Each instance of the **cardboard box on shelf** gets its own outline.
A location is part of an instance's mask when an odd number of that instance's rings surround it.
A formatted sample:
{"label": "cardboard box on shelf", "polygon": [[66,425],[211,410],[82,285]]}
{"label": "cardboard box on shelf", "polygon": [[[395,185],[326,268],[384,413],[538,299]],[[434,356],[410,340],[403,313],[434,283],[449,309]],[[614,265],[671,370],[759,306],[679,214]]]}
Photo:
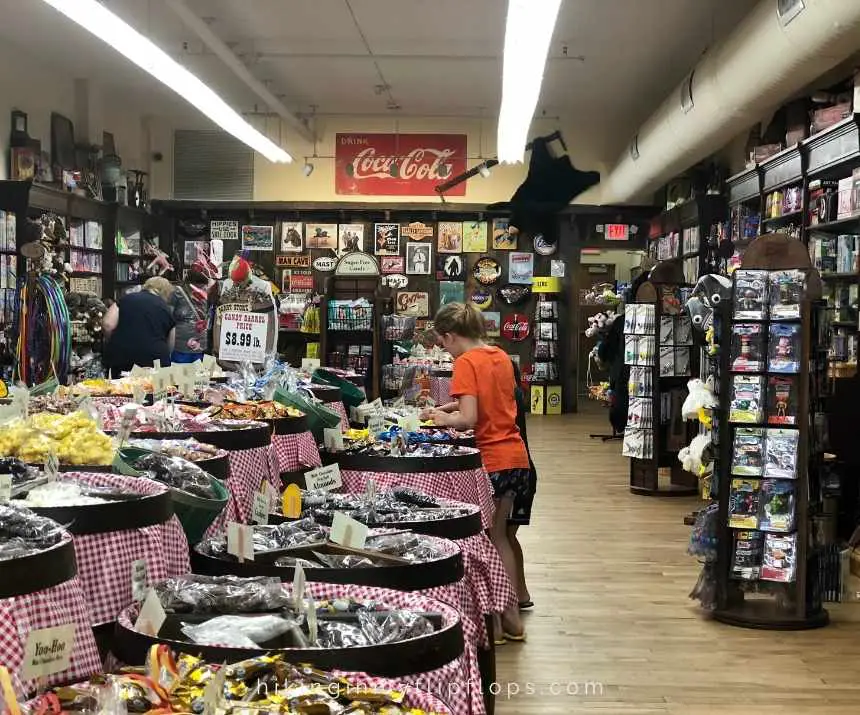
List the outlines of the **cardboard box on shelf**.
{"label": "cardboard box on shelf", "polygon": [[854,213],[854,176],[841,179],[838,185],[838,198],[837,219],[841,219],[849,217]]}
{"label": "cardboard box on shelf", "polygon": [[812,112],[811,125],[811,130],[812,134],[816,134],[845,119],[851,115],[852,111],[852,107],[851,102],[843,102],[832,106],[815,110]]}

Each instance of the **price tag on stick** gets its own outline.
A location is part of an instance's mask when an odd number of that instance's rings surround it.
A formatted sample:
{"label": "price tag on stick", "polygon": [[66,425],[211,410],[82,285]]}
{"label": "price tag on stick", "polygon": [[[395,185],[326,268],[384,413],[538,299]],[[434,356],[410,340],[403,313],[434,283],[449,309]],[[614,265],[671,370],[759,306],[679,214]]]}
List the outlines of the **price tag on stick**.
{"label": "price tag on stick", "polygon": [[264,483],[262,491],[255,493],[252,508],[252,513],[251,520],[258,525],[267,525],[269,512],[269,494]]}
{"label": "price tag on stick", "polygon": [[131,569],[132,599],[136,602],[143,601],[147,595],[148,590],[147,575],[147,564],[145,559],[139,559],[132,562]]}
{"label": "price tag on stick", "polygon": [[12,474],[0,474],[0,503],[8,502],[11,498],[12,492]]}
{"label": "price tag on stick", "polygon": [[157,636],[166,618],[166,614],[161,604],[155,589],[151,588],[148,591],[135,623],[135,630],[151,637]]}
{"label": "price tag on stick", "polygon": [[292,591],[294,607],[297,612],[301,612],[302,608],[302,602],[305,592],[306,576],[303,568],[300,564],[295,567],[292,587]]}
{"label": "price tag on stick", "polygon": [[368,429],[370,437],[373,441],[377,441],[378,435],[385,431],[385,420],[381,415],[375,414],[368,418]]}
{"label": "price tag on stick", "polygon": [[252,561],[254,557],[253,542],[253,530],[251,526],[235,522],[229,522],[227,530],[227,549],[228,553],[235,556],[241,564],[246,560]]}
{"label": "price tag on stick", "polygon": [[327,451],[332,452],[338,452],[343,451],[344,447],[343,434],[339,426],[336,428],[324,428],[324,444]]}
{"label": "price tag on stick", "polygon": [[360,549],[364,548],[369,530],[367,526],[341,512],[335,512],[330,533],[330,540],[335,543],[349,548]]}

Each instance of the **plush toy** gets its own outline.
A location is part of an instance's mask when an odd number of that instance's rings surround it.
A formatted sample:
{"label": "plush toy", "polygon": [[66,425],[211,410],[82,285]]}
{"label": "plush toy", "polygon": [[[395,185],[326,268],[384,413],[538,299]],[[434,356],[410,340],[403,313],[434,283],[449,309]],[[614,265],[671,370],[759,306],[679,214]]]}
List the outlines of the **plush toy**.
{"label": "plush toy", "polygon": [[711,412],[719,406],[719,402],[714,392],[713,379],[709,378],[707,382],[697,379],[693,379],[688,382],[688,395],[682,406],[682,417],[688,420],[697,419],[707,428],[711,428],[712,418]]}
{"label": "plush toy", "polygon": [[699,477],[707,476],[713,472],[714,465],[713,460],[713,447],[710,434],[700,434],[693,438],[689,445],[678,452],[678,459],[684,470]]}
{"label": "plush toy", "polygon": [[594,315],[588,317],[588,321],[589,325],[584,334],[589,338],[601,335],[604,332],[613,324],[617,316],[614,311],[608,311],[604,312],[600,312]]}
{"label": "plush toy", "polygon": [[251,267],[248,261],[237,254],[230,263],[228,275],[235,285],[240,286],[244,285],[249,281],[251,274]]}
{"label": "plush toy", "polygon": [[686,303],[686,309],[690,316],[694,329],[704,332],[713,326],[713,312],[720,303],[731,300],[731,292],[732,284],[729,278],[715,274],[708,274],[699,279]]}

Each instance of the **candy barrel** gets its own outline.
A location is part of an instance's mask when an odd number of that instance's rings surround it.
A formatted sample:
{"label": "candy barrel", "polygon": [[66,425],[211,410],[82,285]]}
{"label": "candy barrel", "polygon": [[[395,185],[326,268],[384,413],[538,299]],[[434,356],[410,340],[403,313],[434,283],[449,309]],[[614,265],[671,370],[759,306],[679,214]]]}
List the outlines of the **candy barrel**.
{"label": "candy barrel", "polygon": [[341,419],[341,428],[343,432],[349,429],[349,418],[343,400],[342,389],[334,385],[317,384],[311,383],[305,387],[327,407],[340,415]]}
{"label": "candy barrel", "polygon": [[[470,713],[462,665],[464,646],[461,621],[455,609],[443,603],[420,595],[378,588],[308,582],[307,589],[316,602],[342,600],[374,604],[374,612],[367,613],[367,618],[381,623],[399,617],[397,611],[407,611],[406,618],[418,617],[432,624],[432,631],[398,640],[350,646],[346,640],[333,647],[310,647],[298,640],[306,637],[306,632],[293,630],[261,643],[257,648],[222,647],[193,643],[182,630],[182,624],[200,624],[213,619],[215,612],[170,613],[155,637],[134,630],[134,623],[140,607],[135,604],[121,614],[117,624],[116,655],[123,663],[141,666],[152,643],[164,643],[176,651],[197,654],[212,662],[236,661],[269,653],[279,654],[292,663],[308,663],[319,668],[335,670],[359,677],[366,676],[393,678],[410,685],[421,683],[431,693],[447,692],[449,682],[457,683],[456,700],[441,697],[453,713]],[[355,624],[359,620],[354,612],[325,612],[318,614],[321,635],[329,628],[335,630]],[[291,584],[280,584],[279,591],[288,598],[291,593]],[[191,590],[177,579],[183,593]],[[277,614],[289,613],[282,603]]]}
{"label": "candy barrel", "polygon": [[68,507],[38,507],[38,511],[70,524],[80,579],[93,626],[113,623],[118,613],[133,601],[132,588],[133,563],[145,563],[147,581],[151,582],[187,572],[190,568],[187,540],[181,525],[174,515],[169,490],[165,485],[146,479],[122,475],[78,472],[60,474],[61,480],[73,480],[90,486],[119,489],[130,494],[143,495],[140,499],[112,501],[108,503]]}
{"label": "candy barrel", "polygon": [[[385,548],[385,540],[406,539],[433,550],[433,557],[404,563],[400,560],[378,560],[375,565],[361,565],[337,568],[307,568],[306,574],[318,582],[375,586],[419,593],[454,607],[460,613],[466,647],[463,662],[466,669],[471,713],[485,713],[483,696],[477,684],[482,680],[477,655],[483,639],[484,628],[483,617],[464,578],[463,558],[460,548],[454,541],[423,535],[417,537],[405,534],[389,535],[387,530],[371,530],[364,551],[383,556],[376,548]],[[329,543],[310,543],[277,551],[255,551],[253,560],[240,562],[233,556],[226,553],[222,543],[217,554],[204,543],[192,549],[193,572],[208,575],[273,576],[291,584],[296,570],[292,565],[279,565],[279,557],[285,555],[296,558],[318,559],[320,554],[356,557],[358,552]],[[305,520],[300,524],[293,523],[285,528],[300,527],[311,520]],[[254,527],[263,531],[274,527]],[[320,528],[313,524],[311,531]]]}
{"label": "candy barrel", "polygon": [[[320,466],[321,462],[317,445],[313,435],[309,429],[307,418],[303,416],[273,420],[273,430],[272,441],[274,462],[272,467],[275,474],[280,475],[284,481],[289,481],[288,475],[299,473]],[[276,486],[280,488],[280,482],[275,482]]]}
{"label": "candy barrel", "polygon": [[[27,553],[15,558],[0,558],[0,661],[10,672],[13,688],[20,700],[35,693],[37,685],[35,678],[26,679],[22,670],[28,638],[41,629],[71,625],[74,627],[74,639],[68,668],[47,678],[47,685],[67,682],[97,673],[101,670],[101,661],[90,624],[89,610],[77,572],[74,548],[70,534],[53,523],[57,536],[56,543],[46,548]],[[3,520],[14,514],[28,514],[28,518],[40,519],[25,509],[0,504]]]}

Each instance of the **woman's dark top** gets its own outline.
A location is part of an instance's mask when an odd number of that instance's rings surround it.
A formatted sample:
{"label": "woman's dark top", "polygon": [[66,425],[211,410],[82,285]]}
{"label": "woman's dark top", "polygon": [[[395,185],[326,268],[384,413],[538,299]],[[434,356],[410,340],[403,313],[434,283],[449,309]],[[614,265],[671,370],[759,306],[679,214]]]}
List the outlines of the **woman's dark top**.
{"label": "woman's dark top", "polygon": [[118,302],[119,314],[118,324],[105,347],[104,362],[114,375],[123,370],[129,370],[136,364],[142,367],[151,367],[156,359],[160,359],[162,367],[170,364],[170,352],[167,337],[176,324],[168,306],[162,298],[148,291],[141,291],[123,296]]}

